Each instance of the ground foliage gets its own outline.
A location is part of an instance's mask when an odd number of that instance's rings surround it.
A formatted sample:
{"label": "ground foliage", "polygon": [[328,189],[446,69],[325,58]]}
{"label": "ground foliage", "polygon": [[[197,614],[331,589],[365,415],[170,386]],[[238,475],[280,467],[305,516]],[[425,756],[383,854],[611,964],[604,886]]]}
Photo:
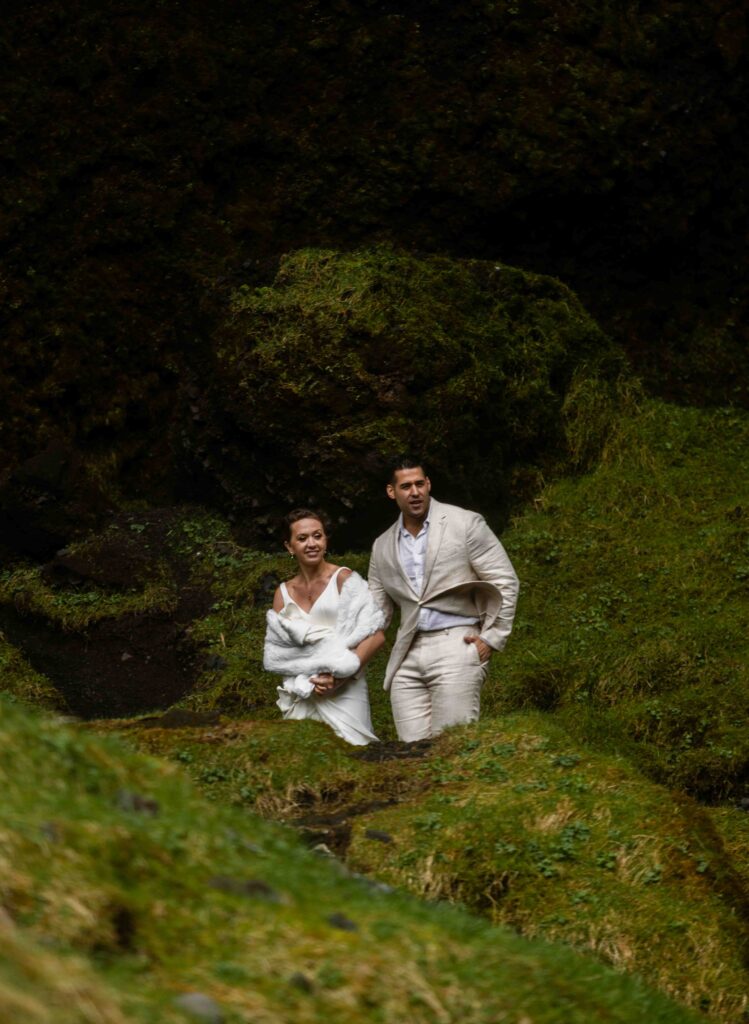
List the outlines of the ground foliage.
{"label": "ground foliage", "polygon": [[[749,626],[745,476],[749,445],[746,415],[734,410],[702,411],[646,401],[636,413],[624,416],[607,443],[600,465],[585,475],[550,485],[535,505],[514,521],[501,537],[521,577],[522,591],[514,633],[505,653],[492,661],[484,696],[484,713],[495,715],[522,708],[552,710],[585,742],[622,751],[658,780],[709,802],[749,797],[749,716],[747,675]],[[195,628],[207,651],[223,660],[220,668],[206,671],[185,704],[196,709],[273,715],[275,680],[260,667],[265,610],[276,582],[290,574],[288,558],[246,554],[230,571],[220,570],[215,611]],[[379,654],[369,672],[377,732],[386,739],[393,737],[387,701],[379,686],[386,655]],[[367,574],[367,555],[337,552],[333,559]]]}
{"label": "ground foliage", "polygon": [[[746,414],[731,410],[701,411],[647,401],[623,417],[606,444],[600,464],[586,474],[550,485],[536,503],[505,531],[502,538],[522,580],[522,592],[514,633],[506,652],[492,661],[484,698],[484,712],[493,715],[520,708],[553,709],[584,742],[622,751],[656,779],[711,802],[748,796],[749,734],[747,730],[747,535],[743,469],[749,456]],[[273,718],[276,679],[261,668],[265,613],[277,584],[292,573],[288,555],[255,551],[237,544],[221,516],[187,508],[160,512],[132,511],[42,568],[26,561],[6,571],[0,580],[0,611],[9,640],[17,639],[31,664],[80,700],[80,672],[97,651],[90,632],[97,622],[115,624],[140,611],[171,623],[179,606],[184,632],[170,638],[188,646],[190,660],[163,698],[154,688],[145,658],[157,656],[160,634],[138,648],[119,631],[96,664],[98,682],[89,690],[96,699],[83,714],[101,715],[112,694],[119,694],[130,712],[160,709],[177,700],[189,709]],[[385,657],[383,651],[368,670],[377,732],[386,740],[393,736],[387,700],[380,687]],[[40,623],[77,639],[64,666],[54,645],[45,664],[38,662],[45,635]],[[22,694],[29,683],[21,657],[8,655],[4,686]],[[341,550],[333,537],[332,559],[366,575],[368,555]],[[127,587],[113,585],[118,564],[120,577],[131,576]],[[120,661],[124,651],[141,659]]]}
{"label": "ground foliage", "polygon": [[655,992],[560,945],[531,942],[446,906],[429,906],[356,877],[303,847],[291,832],[240,811],[201,799],[178,768],[127,752],[122,745],[60,726],[2,699],[0,767],[4,796],[0,809],[0,862],[3,880],[0,898],[0,1011],[4,1019],[39,1024],[176,1024],[189,1018],[174,1000],[191,992],[212,1000],[213,1018],[234,1024],[244,1021],[400,1021],[489,1022],[589,1024],[593,1021],[680,1024],[699,1019]]}
{"label": "ground foliage", "polygon": [[749,796],[749,715],[747,666],[749,662],[749,545],[747,480],[745,470],[749,456],[749,423],[745,414],[725,409],[709,413],[659,404],[646,404],[637,416],[623,420],[593,474],[549,486],[536,507],[518,520],[506,539],[524,586],[511,656],[499,663],[485,703],[491,714],[526,706],[552,709],[587,742],[617,743],[658,779],[709,801]]}
{"label": "ground foliage", "polygon": [[[180,762],[215,801],[235,803],[296,825],[311,844],[323,843],[356,871],[405,888],[431,901],[453,901],[529,936],[543,935],[592,953],[621,970],[634,973],[717,1020],[737,1021],[747,1007],[749,895],[744,863],[735,864],[707,810],[646,780],[624,757],[590,753],[547,715],[519,713],[452,731],[432,744],[389,744],[381,750],[357,755],[318,724],[226,723],[205,729],[159,729],[159,722],[111,724],[139,748]],[[722,828],[741,840],[732,818]]]}
{"label": "ground foliage", "polygon": [[[0,623],[36,671],[54,683],[60,699],[70,711],[82,717],[131,713],[172,704],[189,690],[203,666],[189,630],[193,622],[209,613],[214,602],[211,572],[204,568],[201,546],[209,540],[214,570],[226,563],[235,547],[227,523],[195,508],[161,509],[141,507],[113,515],[101,530],[67,546],[46,563],[16,559],[0,572]],[[6,688],[21,695],[34,689],[24,671],[13,671],[22,662],[9,660]]]}
{"label": "ground foliage", "polygon": [[626,345],[654,388],[698,401],[743,400],[746,377],[745,257],[741,248],[746,217],[746,12],[740,2],[512,3],[445,4],[434,0],[400,4],[299,1],[246,8],[230,4],[46,2],[10,5],[4,22],[2,104],[4,194],[0,227],[5,244],[0,384],[9,401],[3,417],[2,466],[14,466],[59,439],[84,455],[104,480],[163,501],[191,479],[178,459],[180,432],[205,384],[207,340],[235,284],[269,282],[279,255],[313,244],[346,250],[386,239],[414,250],[493,259],[561,277]]}
{"label": "ground foliage", "polygon": [[[742,491],[749,439],[746,414],[733,410],[700,411],[644,400],[619,419],[595,465],[586,473],[553,484],[502,536],[524,584],[517,624],[505,654],[492,661],[481,728],[460,730],[421,750],[395,744],[382,680],[384,653],[369,668],[375,727],[385,744],[360,758],[315,723],[279,723],[274,703],[276,679],[261,670],[264,617],[276,584],[292,572],[288,556],[261,553],[238,545],[223,518],[200,510],[132,510],[105,530],[61,553],[44,567],[18,564],[2,580],[1,604],[23,620],[42,616],[62,633],[79,634],[79,662],[92,658],[91,628],[146,600],[179,602],[183,590],[198,591],[206,602],[186,624],[197,665],[180,698],[183,717],[95,725],[96,730],[119,730],[135,744],[185,767],[219,807],[231,803],[295,824],[312,844],[323,843],[353,866],[432,899],[456,901],[527,934],[553,937],[636,973],[717,1019],[732,1021],[743,1011],[747,889],[746,812],[731,806],[747,796],[745,497]],[[19,700],[55,700],[55,689],[33,666],[34,636],[22,655],[5,640],[3,686]],[[164,707],[125,665],[120,686],[132,686],[143,710]],[[332,553],[333,560],[366,574],[367,553]],[[678,790],[724,805],[714,809],[697,806]],[[73,671],[69,684],[74,693],[81,685]]]}
{"label": "ground foliage", "polygon": [[[113,1024],[183,1021],[173,996],[198,988],[223,1005],[228,1021],[294,1019],[413,1021],[689,1021],[691,1015],[593,963],[592,955],[636,973],[719,1021],[746,1015],[747,787],[747,418],[733,408],[708,413],[645,401],[614,370],[618,358],[562,280],[571,284],[657,393],[698,403],[746,402],[746,72],[747,14],[739,3],[468,4],[293,1],[248,12],[230,4],[45,2],[6,11],[3,42],[3,294],[0,635],[0,774],[0,1016],[34,1023]],[[375,472],[383,449],[407,430],[397,408],[430,412],[423,439],[442,475],[450,463],[444,428],[453,426],[496,475],[474,491],[468,458],[455,481],[435,475],[436,494],[500,511],[508,489],[541,496],[502,536],[524,583],[515,637],[491,667],[482,725],[409,750],[393,742],[379,655],[369,670],[379,748],[359,760],[317,724],[278,724],[273,679],[260,666],[265,610],[289,560],[244,546],[235,513],[248,523],[293,497],[313,497],[307,465],[346,456],[359,477]],[[464,914],[386,893],[301,850],[291,833],[248,816],[280,817],[355,866],[435,901],[458,901],[493,920],[588,951],[527,943]],[[212,801],[199,801],[178,771],[26,713],[25,703],[80,715],[151,712],[147,721],[109,726],[187,769]],[[304,462],[289,456],[277,407],[324,397],[341,421],[335,434],[310,429]],[[523,351],[497,353],[467,303],[483,309],[498,280],[511,283],[506,327]],[[429,284],[427,310],[397,290],[415,273]],[[370,384],[372,405],[391,403],[376,431],[357,411]],[[235,522],[198,508],[152,507],[193,499],[231,509]],[[541,487],[562,452],[579,476]],[[328,484],[340,520],[358,496]],[[283,358],[290,349],[316,363],[307,379]],[[378,274],[399,306],[383,304],[370,287]],[[176,726],[168,731],[155,713],[177,702]],[[366,573],[363,552],[336,559]],[[262,321],[267,344],[246,344]],[[255,482],[236,482],[254,457]],[[483,430],[462,429],[473,408]],[[257,444],[248,464],[238,441]]]}

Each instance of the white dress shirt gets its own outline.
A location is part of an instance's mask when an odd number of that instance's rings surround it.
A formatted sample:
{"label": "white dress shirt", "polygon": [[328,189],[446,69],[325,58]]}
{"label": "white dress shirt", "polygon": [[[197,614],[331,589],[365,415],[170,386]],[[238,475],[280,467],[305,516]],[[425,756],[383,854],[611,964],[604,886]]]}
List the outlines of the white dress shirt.
{"label": "white dress shirt", "polygon": [[[416,594],[420,595],[423,589],[424,575],[428,538],[429,516],[428,513],[419,532],[415,537],[404,525],[402,513],[399,520],[398,545],[398,553],[401,564]],[[460,626],[477,626],[477,618],[469,618],[444,612],[423,606],[419,611],[417,632],[438,630]]]}

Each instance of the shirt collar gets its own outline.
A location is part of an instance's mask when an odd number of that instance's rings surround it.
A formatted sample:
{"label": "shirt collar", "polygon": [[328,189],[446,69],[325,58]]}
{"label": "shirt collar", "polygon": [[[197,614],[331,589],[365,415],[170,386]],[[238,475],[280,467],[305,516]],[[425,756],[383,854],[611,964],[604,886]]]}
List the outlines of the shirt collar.
{"label": "shirt collar", "polygon": [[[412,534],[404,527],[403,513],[401,513],[398,520],[399,535],[403,537],[411,537],[414,539]],[[423,521],[422,526],[417,536],[419,536],[428,529],[430,520],[430,509],[428,509],[426,517]]]}

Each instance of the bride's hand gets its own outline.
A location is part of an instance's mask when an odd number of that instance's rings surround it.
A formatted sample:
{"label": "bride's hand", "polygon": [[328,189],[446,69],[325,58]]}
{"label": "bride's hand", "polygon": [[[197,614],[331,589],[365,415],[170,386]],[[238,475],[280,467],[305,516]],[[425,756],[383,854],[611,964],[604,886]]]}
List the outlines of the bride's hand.
{"label": "bride's hand", "polygon": [[310,681],[314,686],[314,692],[316,696],[327,696],[334,692],[337,682],[334,676],[330,673],[319,673],[310,677]]}

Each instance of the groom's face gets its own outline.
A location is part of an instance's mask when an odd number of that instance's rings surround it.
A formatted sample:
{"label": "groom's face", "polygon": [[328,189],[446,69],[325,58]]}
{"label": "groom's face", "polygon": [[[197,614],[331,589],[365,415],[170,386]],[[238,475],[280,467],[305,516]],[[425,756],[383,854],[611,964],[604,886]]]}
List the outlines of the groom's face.
{"label": "groom's face", "polygon": [[425,518],[428,510],[431,487],[429,479],[425,474],[423,468],[416,467],[407,469],[397,470],[394,475],[393,482],[387,485],[388,496],[395,501],[404,516],[418,520]]}

